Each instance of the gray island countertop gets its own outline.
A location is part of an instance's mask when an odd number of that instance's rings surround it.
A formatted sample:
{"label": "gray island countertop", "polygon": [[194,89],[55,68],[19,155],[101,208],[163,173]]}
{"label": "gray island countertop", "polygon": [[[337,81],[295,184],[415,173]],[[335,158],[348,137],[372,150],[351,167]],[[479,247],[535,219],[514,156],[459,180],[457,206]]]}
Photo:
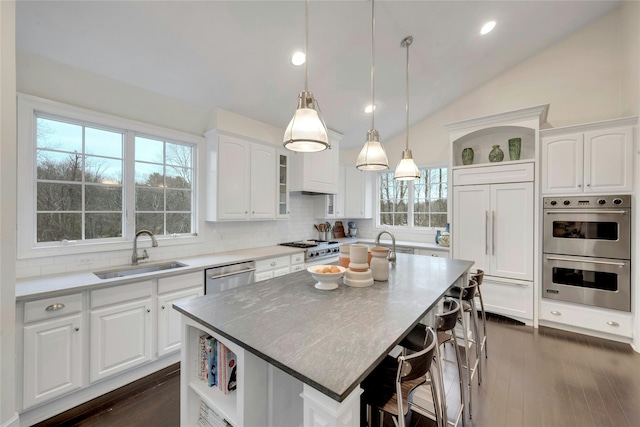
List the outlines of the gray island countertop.
{"label": "gray island countertop", "polygon": [[474,262],[443,258],[398,254],[397,266],[390,269],[389,282],[376,282],[367,288],[353,288],[341,284],[338,289],[330,291],[319,290],[314,287],[315,281],[307,271],[302,271],[245,286],[214,295],[207,295],[173,305],[175,309],[340,403],[401,340],[440,299],[448,288],[463,276]]}

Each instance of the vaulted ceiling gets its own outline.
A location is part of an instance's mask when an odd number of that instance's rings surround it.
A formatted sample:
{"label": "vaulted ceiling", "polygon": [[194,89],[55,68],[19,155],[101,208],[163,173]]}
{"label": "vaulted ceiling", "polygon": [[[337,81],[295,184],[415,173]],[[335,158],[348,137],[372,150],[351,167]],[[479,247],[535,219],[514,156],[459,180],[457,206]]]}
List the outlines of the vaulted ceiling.
{"label": "vaulted ceiling", "polygon": [[[285,129],[295,109],[297,96],[304,86],[304,67],[293,66],[290,60],[293,51],[304,50],[304,1],[47,1],[19,0],[17,4],[17,49],[44,57],[205,108],[223,108]],[[420,1],[376,0],[376,127],[385,139],[403,132],[405,120],[405,50],[399,44],[407,34],[415,37],[410,53],[410,123],[421,120],[474,88],[596,19],[614,8],[618,1]],[[342,147],[357,147],[363,143],[372,118],[363,110],[370,102],[371,4],[369,0],[340,1],[312,0],[309,9],[309,89],[318,98],[327,126],[345,135]],[[489,19],[497,22],[496,29],[484,37],[479,34],[480,27]]]}

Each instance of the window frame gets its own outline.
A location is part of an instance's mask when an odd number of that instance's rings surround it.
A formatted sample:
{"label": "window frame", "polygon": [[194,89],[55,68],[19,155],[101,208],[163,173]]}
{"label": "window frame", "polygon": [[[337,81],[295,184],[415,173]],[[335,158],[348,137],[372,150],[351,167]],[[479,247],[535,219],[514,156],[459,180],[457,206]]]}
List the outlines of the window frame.
{"label": "window frame", "polygon": [[[161,246],[167,246],[200,243],[204,242],[204,218],[205,196],[204,189],[205,157],[204,152],[206,141],[204,137],[90,110],[25,94],[17,94],[17,144],[18,164],[17,183],[19,190],[17,196],[17,259],[35,258],[56,255],[67,255],[83,253],[130,249],[135,235],[135,218],[134,181],[135,148],[133,141],[136,136],[148,136],[170,142],[193,144],[193,162],[194,173],[192,189],[193,234],[156,236]],[[36,192],[37,174],[37,165],[35,160],[36,146],[36,117],[44,117],[98,128],[122,131],[124,135],[123,150],[123,202],[124,224],[122,237],[117,237],[84,241],[37,242]]]}
{"label": "window frame", "polygon": [[[380,175],[387,173],[394,173],[390,171],[381,171],[376,174],[376,195],[374,212],[375,216],[374,230],[377,232],[384,230],[391,231],[400,236],[404,233],[410,235],[431,236],[435,236],[437,230],[445,230],[445,227],[417,227],[412,225],[402,226],[380,224],[380,202],[381,194]],[[447,169],[447,181],[445,185],[447,189],[447,222],[449,222],[449,209],[450,205],[449,182],[451,169],[445,164],[433,164],[433,165],[418,167],[418,170]],[[413,223],[413,202],[413,181],[409,181],[409,185],[410,203],[412,208],[408,215],[408,222]]]}

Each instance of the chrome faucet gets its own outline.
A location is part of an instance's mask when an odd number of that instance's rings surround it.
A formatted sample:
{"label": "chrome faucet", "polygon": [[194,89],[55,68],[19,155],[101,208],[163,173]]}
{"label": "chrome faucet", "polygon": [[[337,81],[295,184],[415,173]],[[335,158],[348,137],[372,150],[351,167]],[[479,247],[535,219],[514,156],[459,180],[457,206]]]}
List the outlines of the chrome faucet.
{"label": "chrome faucet", "polygon": [[149,236],[152,241],[152,247],[157,247],[158,245],[156,238],[152,232],[147,230],[141,230],[136,233],[133,243],[132,265],[138,265],[138,261],[149,258],[146,248],[143,252],[142,256],[139,256],[137,252],[137,240],[140,235],[145,234]]}
{"label": "chrome faucet", "polygon": [[396,264],[396,245],[395,236],[390,232],[385,230],[385,231],[380,232],[376,238],[376,246],[378,246],[380,242],[380,238],[382,234],[387,233],[391,237],[392,241],[392,248],[387,257],[388,261],[392,263],[393,266],[397,265]]}

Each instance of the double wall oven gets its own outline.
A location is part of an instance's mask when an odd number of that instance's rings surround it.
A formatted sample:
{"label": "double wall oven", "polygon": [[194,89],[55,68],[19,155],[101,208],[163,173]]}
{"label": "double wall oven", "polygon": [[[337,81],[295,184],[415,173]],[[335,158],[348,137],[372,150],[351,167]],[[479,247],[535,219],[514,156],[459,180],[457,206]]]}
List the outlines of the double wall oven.
{"label": "double wall oven", "polygon": [[627,195],[611,196],[595,196],[547,197],[543,198],[543,283],[542,296],[546,298],[624,311],[631,311],[631,197]]}

